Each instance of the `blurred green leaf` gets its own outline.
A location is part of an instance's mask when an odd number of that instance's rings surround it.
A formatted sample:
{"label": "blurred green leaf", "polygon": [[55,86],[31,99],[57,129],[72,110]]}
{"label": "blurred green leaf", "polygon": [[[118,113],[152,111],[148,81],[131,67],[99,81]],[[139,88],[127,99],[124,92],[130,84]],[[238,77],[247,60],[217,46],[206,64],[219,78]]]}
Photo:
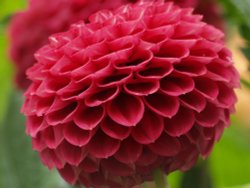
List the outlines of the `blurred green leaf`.
{"label": "blurred green leaf", "polygon": [[3,126],[0,127],[0,187],[3,188],[59,188],[58,184],[58,180],[53,172],[49,172],[41,163],[36,152],[32,150],[31,142],[29,137],[25,135],[24,117],[20,113],[20,108],[22,101],[20,94],[12,92],[11,97],[10,95],[7,114],[3,122]]}
{"label": "blurred green leaf", "polygon": [[245,86],[250,89],[250,82],[246,81],[248,80],[242,79],[241,78],[241,83]]}
{"label": "blurred green leaf", "polygon": [[210,163],[211,163],[212,177],[215,183],[217,188],[237,186],[242,185],[249,184],[250,179],[250,138],[249,136],[250,132],[245,132],[239,128],[239,123],[234,119],[233,124],[230,128],[226,130],[221,140],[215,147],[211,156]]}
{"label": "blurred green leaf", "polygon": [[0,3],[0,20],[1,20],[7,16],[11,15],[14,12],[21,10],[25,8],[27,3],[27,0],[15,0],[14,2],[9,0],[1,0]]}

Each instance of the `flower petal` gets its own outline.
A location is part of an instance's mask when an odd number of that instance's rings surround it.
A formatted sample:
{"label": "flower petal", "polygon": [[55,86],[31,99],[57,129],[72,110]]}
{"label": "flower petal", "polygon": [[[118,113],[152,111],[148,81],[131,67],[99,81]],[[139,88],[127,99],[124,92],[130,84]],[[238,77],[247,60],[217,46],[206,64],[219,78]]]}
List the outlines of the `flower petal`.
{"label": "flower petal", "polygon": [[133,126],[135,126],[141,119],[143,115],[144,111],[144,105],[142,101],[142,100],[137,97],[136,97],[122,93],[107,105],[107,113],[110,117],[113,120],[119,124],[130,127]]}

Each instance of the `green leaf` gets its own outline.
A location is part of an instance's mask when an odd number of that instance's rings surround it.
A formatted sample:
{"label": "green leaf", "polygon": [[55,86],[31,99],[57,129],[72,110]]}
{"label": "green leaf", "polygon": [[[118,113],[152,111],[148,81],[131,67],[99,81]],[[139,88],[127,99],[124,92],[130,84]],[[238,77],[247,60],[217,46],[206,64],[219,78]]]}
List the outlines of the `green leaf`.
{"label": "green leaf", "polygon": [[24,118],[20,113],[20,108],[22,101],[21,95],[12,91],[10,98],[6,117],[4,119],[3,124],[0,128],[0,188],[43,188],[58,187],[59,178],[55,174],[54,172],[49,172],[41,163],[36,152],[32,150],[30,139],[25,133]]}
{"label": "green leaf", "polygon": [[14,2],[9,0],[1,0],[0,3],[0,20],[1,20],[7,16],[11,15],[14,12],[19,11],[25,8],[27,3],[27,0],[15,0]]}
{"label": "green leaf", "polygon": [[226,130],[220,142],[216,144],[210,159],[212,174],[216,187],[220,188],[223,187],[229,187],[242,185],[249,184],[250,164],[250,141],[249,132],[244,131],[239,128],[240,126],[238,121],[234,120],[233,124],[230,128]]}

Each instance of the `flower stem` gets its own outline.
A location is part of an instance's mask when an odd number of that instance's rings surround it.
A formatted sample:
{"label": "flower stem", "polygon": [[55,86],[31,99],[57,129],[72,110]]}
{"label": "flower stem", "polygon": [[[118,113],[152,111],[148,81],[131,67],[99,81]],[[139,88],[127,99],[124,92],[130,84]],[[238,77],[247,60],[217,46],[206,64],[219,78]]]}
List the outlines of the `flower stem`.
{"label": "flower stem", "polygon": [[159,169],[157,169],[153,172],[155,173],[153,174],[156,187],[157,188],[169,188],[168,184],[167,183],[165,174]]}

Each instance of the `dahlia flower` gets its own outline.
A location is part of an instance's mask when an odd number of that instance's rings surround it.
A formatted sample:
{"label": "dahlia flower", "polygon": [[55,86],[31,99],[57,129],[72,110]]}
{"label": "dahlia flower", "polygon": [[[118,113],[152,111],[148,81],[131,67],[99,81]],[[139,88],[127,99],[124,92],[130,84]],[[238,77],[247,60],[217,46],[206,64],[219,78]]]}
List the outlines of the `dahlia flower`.
{"label": "dahlia flower", "polygon": [[[135,2],[138,0],[55,0],[51,1],[45,0],[31,0],[29,4],[28,10],[17,14],[12,18],[10,29],[10,38],[11,44],[10,51],[10,55],[15,64],[16,72],[16,83],[19,88],[25,90],[29,86],[30,82],[26,76],[26,70],[35,63],[34,54],[38,49],[48,42],[47,40],[50,35],[59,32],[67,30],[71,24],[80,20],[87,21],[90,14],[91,14],[100,9],[112,9],[129,2]],[[218,25],[211,17],[216,17],[216,20],[220,20],[216,11],[210,12],[205,8],[208,3],[203,0],[174,0],[178,4],[183,7],[197,7],[199,13],[205,13],[205,20],[210,23]],[[214,9],[216,3],[213,2],[209,9],[215,10]],[[173,1],[173,0],[166,0],[169,1]]]}
{"label": "dahlia flower", "polygon": [[90,16],[89,23],[79,22],[73,25],[68,31],[53,35],[49,38],[50,42],[39,50],[35,55],[37,62],[27,73],[32,83],[25,94],[25,101],[22,111],[27,118],[26,133],[32,137],[33,147],[40,155],[42,162],[49,168],[57,168],[62,177],[71,184],[83,184],[87,187],[130,187],[152,179],[152,172],[156,169],[161,169],[167,174],[176,170],[187,170],[195,164],[199,155],[207,158],[215,142],[219,140],[225,127],[229,126],[229,118],[234,109],[236,97],[233,89],[239,86],[239,76],[232,63],[231,54],[223,43],[223,33],[215,28],[201,21],[201,16],[192,14],[192,9],[179,7],[162,1],[154,2],[140,2],[123,6],[113,11],[104,10]]}

